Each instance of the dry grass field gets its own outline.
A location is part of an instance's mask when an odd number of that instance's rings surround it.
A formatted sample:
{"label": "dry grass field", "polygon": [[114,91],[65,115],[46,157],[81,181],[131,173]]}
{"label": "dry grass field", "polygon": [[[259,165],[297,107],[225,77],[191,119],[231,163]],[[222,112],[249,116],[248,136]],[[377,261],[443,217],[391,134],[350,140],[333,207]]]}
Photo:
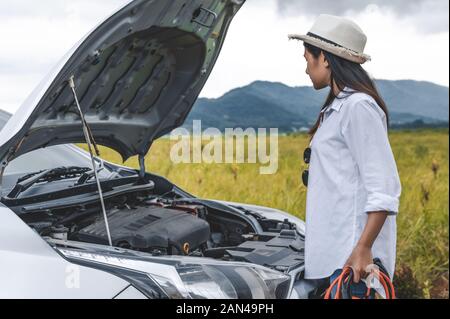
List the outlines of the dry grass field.
{"label": "dry grass field", "polygon": [[[447,130],[394,131],[389,134],[395,155],[403,187],[400,212],[398,216],[398,251],[396,284],[399,296],[407,298],[431,298],[448,297],[449,237],[449,135]],[[278,208],[304,218],[306,188],[301,183],[300,174],[304,167],[301,155],[308,142],[308,136],[301,135],[279,136],[279,168],[275,175],[259,175],[260,164],[173,164],[169,156],[171,147],[175,142],[168,139],[161,139],[155,142],[146,160],[147,170],[165,177],[187,191],[199,197],[250,203]],[[101,148],[102,158],[113,162],[122,163],[118,154],[108,149]],[[128,166],[137,167],[137,159],[133,158],[124,163]]]}

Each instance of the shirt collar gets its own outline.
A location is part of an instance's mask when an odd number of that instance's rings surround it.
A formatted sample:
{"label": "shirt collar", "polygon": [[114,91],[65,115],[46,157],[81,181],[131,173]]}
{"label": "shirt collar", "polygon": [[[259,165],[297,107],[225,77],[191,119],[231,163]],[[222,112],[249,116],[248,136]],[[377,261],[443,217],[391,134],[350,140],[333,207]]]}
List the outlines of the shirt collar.
{"label": "shirt collar", "polygon": [[345,87],[338,95],[337,97],[332,103],[325,111],[327,113],[332,110],[339,112],[342,106],[345,101],[352,93],[356,92],[355,90],[348,87]]}

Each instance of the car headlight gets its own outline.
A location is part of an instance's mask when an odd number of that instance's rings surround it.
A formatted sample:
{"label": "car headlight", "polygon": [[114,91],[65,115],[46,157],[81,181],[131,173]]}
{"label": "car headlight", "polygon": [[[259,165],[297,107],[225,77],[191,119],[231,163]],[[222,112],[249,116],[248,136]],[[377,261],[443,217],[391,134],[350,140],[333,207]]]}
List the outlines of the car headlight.
{"label": "car headlight", "polygon": [[212,260],[198,262],[198,258],[187,258],[188,262],[178,259],[161,259],[161,263],[154,259],[126,258],[120,255],[93,253],[68,249],[58,249],[66,258],[75,263],[107,271],[125,279],[149,298],[195,299],[279,299],[288,297],[290,282],[290,276],[256,265],[248,265],[243,263],[227,262],[219,262]]}
{"label": "car headlight", "polygon": [[[177,291],[184,292],[183,297],[185,298],[202,299],[206,298],[211,299],[265,299],[286,298],[289,289],[290,277],[286,276],[281,273],[266,269],[244,265],[235,266],[237,265],[218,264],[214,265],[196,264],[180,264],[175,267],[184,286],[175,287]],[[166,290],[170,297],[177,297],[177,292]],[[158,277],[153,278],[158,282]]]}

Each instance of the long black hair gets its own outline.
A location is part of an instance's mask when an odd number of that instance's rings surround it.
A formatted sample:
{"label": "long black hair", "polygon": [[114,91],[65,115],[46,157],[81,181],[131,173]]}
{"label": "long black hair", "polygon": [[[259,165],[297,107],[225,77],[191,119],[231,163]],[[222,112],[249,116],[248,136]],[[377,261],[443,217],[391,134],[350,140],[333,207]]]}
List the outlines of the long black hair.
{"label": "long black hair", "polygon": [[[316,60],[322,52],[329,64],[331,72],[331,89],[323,106],[322,105],[322,110],[331,104],[337,97],[335,93],[335,84],[337,87],[338,91],[343,91],[346,87],[362,93],[366,93],[374,99],[386,115],[387,122],[389,126],[389,116],[386,104],[379,93],[374,82],[360,64],[344,59],[305,42],[304,45],[307,51],[312,54]],[[320,124],[320,116],[309,132],[310,136],[314,136]]]}

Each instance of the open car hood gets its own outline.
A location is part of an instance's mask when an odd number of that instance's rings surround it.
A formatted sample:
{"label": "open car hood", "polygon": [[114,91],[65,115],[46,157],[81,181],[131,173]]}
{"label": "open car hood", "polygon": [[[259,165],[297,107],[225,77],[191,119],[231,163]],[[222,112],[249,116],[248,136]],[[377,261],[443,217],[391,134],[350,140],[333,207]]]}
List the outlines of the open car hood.
{"label": "open car hood", "polygon": [[0,157],[3,167],[15,157],[38,148],[59,144],[85,142],[79,113],[68,81],[73,75],[81,107],[96,143],[110,147],[120,153],[124,161],[134,155],[145,155],[155,139],[182,125],[210,74],[218,56],[231,20],[245,0],[133,0],[104,21],[76,45],[41,83],[8,122],[0,133]]}

